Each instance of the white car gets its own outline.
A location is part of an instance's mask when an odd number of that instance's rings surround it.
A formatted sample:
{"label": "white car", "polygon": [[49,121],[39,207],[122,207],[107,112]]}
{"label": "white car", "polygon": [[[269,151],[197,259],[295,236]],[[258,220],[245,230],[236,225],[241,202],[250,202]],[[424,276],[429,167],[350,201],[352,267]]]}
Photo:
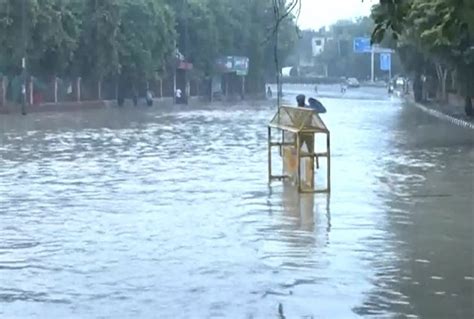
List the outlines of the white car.
{"label": "white car", "polygon": [[400,77],[399,76],[396,80],[396,85],[399,86],[403,86],[405,82],[404,78]]}
{"label": "white car", "polygon": [[347,83],[348,87],[356,88],[360,87],[360,85],[359,81],[355,78],[352,77],[347,79]]}

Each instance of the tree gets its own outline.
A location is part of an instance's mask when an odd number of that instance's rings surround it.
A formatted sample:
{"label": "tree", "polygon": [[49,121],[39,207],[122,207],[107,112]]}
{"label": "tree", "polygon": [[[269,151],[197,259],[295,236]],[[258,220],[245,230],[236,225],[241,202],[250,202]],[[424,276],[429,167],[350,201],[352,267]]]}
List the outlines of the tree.
{"label": "tree", "polygon": [[[4,0],[0,5],[0,45],[2,49],[0,53],[0,62],[8,73],[18,73],[21,66],[20,62],[23,55],[23,49],[25,44],[28,61],[29,69],[36,73],[53,74],[64,72],[70,65],[74,57],[74,53],[78,45],[78,40],[80,32],[80,19],[76,1],[66,2],[59,0],[25,0],[25,22],[23,18],[21,1],[13,0]],[[25,27],[25,32],[23,35],[23,22]]]}
{"label": "tree", "polygon": [[[272,6],[275,0],[113,0],[24,0],[26,4],[25,19],[23,19],[21,0],[0,0],[0,70],[13,76],[21,72],[21,62],[25,43],[29,70],[35,75],[68,77],[77,76],[96,81],[115,78],[119,75],[128,81],[147,80],[167,66],[174,67],[173,58],[176,48],[186,52],[188,58],[203,75],[212,75],[215,58],[224,55],[244,55],[250,57],[249,88],[260,91],[263,86],[266,74],[275,74],[273,62],[265,57],[273,52],[274,42],[271,38],[275,21]],[[283,61],[289,53],[294,43],[296,25],[293,16],[289,14],[280,22],[278,56]],[[283,7],[290,6],[295,0],[289,1],[277,0]],[[25,20],[26,31],[23,38],[22,27]]]}
{"label": "tree", "polygon": [[82,32],[80,36],[80,46],[77,51],[74,67],[70,72],[85,77],[91,77],[99,80],[108,75],[112,74],[116,74],[119,68],[118,53],[118,34],[121,23],[121,15],[120,17],[121,4],[114,0],[86,0],[81,7],[81,15],[83,18]]}
{"label": "tree", "polygon": [[[467,0],[385,0],[373,9],[372,16],[376,24],[372,37],[374,42],[380,42],[387,31],[391,31],[394,38],[410,45],[426,57],[427,61],[435,65],[440,85],[441,98],[446,96],[446,84],[447,70],[452,69],[458,78],[460,92],[466,96],[466,102],[470,101],[474,93],[474,76],[473,72],[474,64],[474,2]],[[471,103],[466,103],[466,113],[473,114]]]}
{"label": "tree", "polygon": [[122,10],[120,12],[121,22],[117,36],[118,58],[122,73],[130,77],[133,81],[150,78],[159,70],[163,67],[166,57],[172,54],[175,42],[174,19],[169,7],[159,0],[128,0],[124,2]]}

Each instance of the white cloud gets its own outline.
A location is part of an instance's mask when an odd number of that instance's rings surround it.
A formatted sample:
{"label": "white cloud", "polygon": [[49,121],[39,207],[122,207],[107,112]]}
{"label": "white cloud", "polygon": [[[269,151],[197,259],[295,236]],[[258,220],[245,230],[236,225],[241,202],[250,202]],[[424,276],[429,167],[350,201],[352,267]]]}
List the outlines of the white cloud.
{"label": "white cloud", "polygon": [[357,17],[369,15],[371,6],[379,1],[377,0],[302,0],[302,10],[298,22],[301,28],[308,29],[318,29],[321,27],[330,25],[341,19],[351,19]]}

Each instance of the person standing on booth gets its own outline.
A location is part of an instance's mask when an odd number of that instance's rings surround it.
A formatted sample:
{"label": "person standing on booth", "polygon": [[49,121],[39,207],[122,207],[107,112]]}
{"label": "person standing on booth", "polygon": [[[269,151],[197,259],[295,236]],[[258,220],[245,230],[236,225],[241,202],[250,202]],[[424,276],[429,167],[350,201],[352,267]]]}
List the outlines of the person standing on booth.
{"label": "person standing on booth", "polygon": [[296,97],[297,105],[299,107],[307,107],[306,103],[306,99],[305,95],[301,94]]}

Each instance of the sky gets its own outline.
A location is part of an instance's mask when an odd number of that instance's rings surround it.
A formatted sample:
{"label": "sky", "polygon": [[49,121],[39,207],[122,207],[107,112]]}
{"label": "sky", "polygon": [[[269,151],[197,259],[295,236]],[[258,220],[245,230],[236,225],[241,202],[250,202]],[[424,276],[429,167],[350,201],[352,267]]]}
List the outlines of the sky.
{"label": "sky", "polygon": [[338,20],[345,19],[349,19],[362,16],[366,16],[370,14],[370,9],[372,5],[378,2],[378,0],[302,0],[302,8],[298,23],[302,29],[314,29],[316,30],[324,26],[327,26],[332,24]]}

